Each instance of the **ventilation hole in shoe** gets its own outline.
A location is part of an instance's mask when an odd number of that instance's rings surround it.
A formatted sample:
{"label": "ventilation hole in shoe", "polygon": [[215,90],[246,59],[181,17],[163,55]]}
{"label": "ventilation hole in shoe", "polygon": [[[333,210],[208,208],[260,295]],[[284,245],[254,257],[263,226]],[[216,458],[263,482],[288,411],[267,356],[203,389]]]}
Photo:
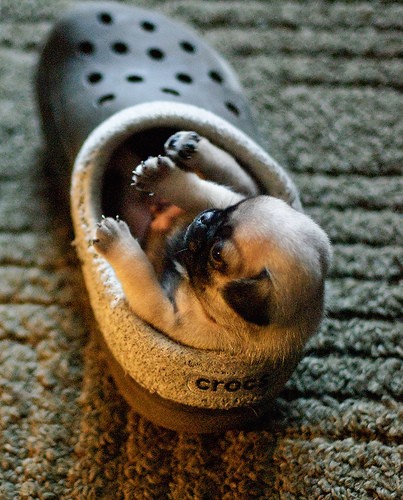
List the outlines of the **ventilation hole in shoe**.
{"label": "ventilation hole in shoe", "polygon": [[235,116],[239,116],[240,112],[239,108],[237,106],[230,102],[226,102],[225,104],[228,110],[234,114]]}
{"label": "ventilation hole in shoe", "polygon": [[140,24],[142,28],[142,29],[149,32],[152,32],[156,30],[156,25],[153,23],[149,21],[144,21]]}
{"label": "ventilation hole in shoe", "polygon": [[149,57],[155,60],[162,60],[165,56],[164,52],[157,48],[152,48],[148,50],[148,53]]}
{"label": "ventilation hole in shoe", "polygon": [[217,83],[222,84],[224,80],[222,76],[219,72],[213,70],[209,72],[209,77],[214,81]]}
{"label": "ventilation hole in shoe", "polygon": [[94,73],[90,73],[87,77],[88,82],[92,84],[95,84],[101,81],[103,77],[101,73],[97,72],[92,72]]}
{"label": "ventilation hole in shoe", "polygon": [[128,82],[133,83],[139,83],[144,81],[142,80],[144,80],[142,76],[136,75],[132,74],[134,75],[128,75],[126,78]]}
{"label": "ventilation hole in shoe", "polygon": [[98,15],[98,20],[103,24],[104,24],[108,25],[113,23],[113,19],[111,15],[110,14],[106,12],[103,12]]}
{"label": "ventilation hole in shoe", "polygon": [[94,45],[90,42],[88,41],[84,41],[78,44],[78,51],[82,54],[89,55],[93,53],[94,53],[95,49]]}
{"label": "ventilation hole in shoe", "polygon": [[180,92],[177,91],[177,90],[170,88],[163,88],[160,90],[164,93],[173,95],[178,96],[180,96]]}
{"label": "ventilation hole in shoe", "polygon": [[113,51],[118,54],[126,54],[129,50],[128,45],[123,42],[116,42],[111,45]]}
{"label": "ventilation hole in shoe", "polygon": [[184,51],[189,53],[193,53],[196,51],[196,47],[191,43],[187,41],[181,41],[179,45]]}
{"label": "ventilation hole in shoe", "polygon": [[105,105],[109,103],[115,99],[115,95],[113,94],[107,94],[105,95],[100,97],[97,102],[101,106]]}
{"label": "ventilation hole in shoe", "polygon": [[187,74],[183,73],[180,73],[176,74],[177,81],[178,80],[183,83],[190,84],[194,81],[193,80],[191,76]]}

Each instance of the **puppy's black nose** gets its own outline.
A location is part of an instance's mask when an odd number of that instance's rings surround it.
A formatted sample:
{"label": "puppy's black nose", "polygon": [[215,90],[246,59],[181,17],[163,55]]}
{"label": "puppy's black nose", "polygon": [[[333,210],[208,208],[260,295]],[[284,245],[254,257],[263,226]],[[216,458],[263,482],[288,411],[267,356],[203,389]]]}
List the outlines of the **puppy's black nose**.
{"label": "puppy's black nose", "polygon": [[214,218],[216,214],[217,210],[213,209],[209,209],[204,211],[196,217],[194,222],[197,224],[203,225],[205,226],[209,225]]}
{"label": "puppy's black nose", "polygon": [[213,229],[218,216],[223,211],[215,209],[208,209],[199,214],[193,221],[188,228],[185,238],[186,242],[190,251],[197,252],[205,246],[210,235],[209,234]]}

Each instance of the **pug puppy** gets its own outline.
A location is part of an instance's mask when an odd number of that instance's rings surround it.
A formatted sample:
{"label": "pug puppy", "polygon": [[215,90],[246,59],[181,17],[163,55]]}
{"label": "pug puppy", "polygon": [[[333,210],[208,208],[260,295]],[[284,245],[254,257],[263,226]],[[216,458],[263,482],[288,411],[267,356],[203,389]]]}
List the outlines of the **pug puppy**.
{"label": "pug puppy", "polygon": [[[324,282],[330,262],[330,243],[324,231],[309,217],[295,210],[280,199],[260,194],[256,184],[231,156],[194,132],[178,132],[165,143],[166,156],[153,157],[141,163],[133,172],[133,184],[139,190],[148,192],[171,203],[151,224],[149,237],[142,245],[133,237],[127,224],[118,218],[103,218],[98,225],[93,243],[96,251],[109,262],[121,284],[129,304],[136,315],[177,342],[196,348],[241,353],[253,361],[261,358],[280,361],[304,344],[308,337],[316,331],[323,315],[324,301]],[[153,238],[162,224],[165,228],[158,244],[153,243]]]}

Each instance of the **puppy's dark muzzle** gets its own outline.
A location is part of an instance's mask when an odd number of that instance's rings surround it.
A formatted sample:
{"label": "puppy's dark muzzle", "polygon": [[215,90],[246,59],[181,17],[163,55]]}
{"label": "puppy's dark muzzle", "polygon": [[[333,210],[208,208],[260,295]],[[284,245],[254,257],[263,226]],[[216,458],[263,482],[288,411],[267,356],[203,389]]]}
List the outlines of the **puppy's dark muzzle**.
{"label": "puppy's dark muzzle", "polygon": [[202,212],[192,221],[187,230],[185,236],[185,245],[190,252],[199,252],[206,248],[211,237],[214,233],[216,225],[222,210],[214,209],[209,209]]}
{"label": "puppy's dark muzzle", "polygon": [[214,209],[208,209],[197,216],[188,227],[184,237],[184,245],[185,251],[180,254],[180,262],[186,267],[189,278],[192,282],[198,281],[198,284],[207,282],[209,278],[209,268],[208,264],[210,249],[215,237],[216,228],[220,225],[222,210]]}

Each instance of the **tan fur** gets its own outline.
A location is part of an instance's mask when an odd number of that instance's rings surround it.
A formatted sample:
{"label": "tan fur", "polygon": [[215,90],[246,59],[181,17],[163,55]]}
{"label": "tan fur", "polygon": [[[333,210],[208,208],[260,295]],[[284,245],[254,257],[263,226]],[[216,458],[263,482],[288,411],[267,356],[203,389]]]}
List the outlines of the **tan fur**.
{"label": "tan fur", "polygon": [[[200,150],[195,146],[187,158],[179,160],[171,151],[171,158],[151,158],[137,167],[134,177],[137,187],[163,197],[186,213],[185,222],[189,223],[199,212],[213,207],[223,209],[243,201],[231,215],[231,223],[234,228],[231,238],[226,241],[221,251],[227,266],[225,275],[211,268],[209,286],[198,287],[187,278],[187,273],[183,270],[182,279],[176,291],[174,305],[166,296],[159,283],[158,276],[148,257],[123,221],[108,218],[99,223],[94,242],[95,249],[109,261],[121,283],[130,306],[137,315],[176,341],[197,348],[241,352],[253,359],[261,357],[279,361],[296,348],[300,348],[317,329],[323,314],[323,299],[324,281],[330,261],[330,246],[327,236],[309,217],[293,209],[281,200],[265,195],[256,196],[256,187],[250,177],[243,190],[250,193],[251,199],[215,182],[201,178],[189,169],[197,167],[205,176],[208,169],[203,167],[207,160],[212,161],[216,147],[208,147],[208,141],[199,139],[203,146]],[[263,305],[268,308],[270,324],[262,326],[247,321],[230,306],[222,293],[228,284],[237,280],[253,278],[265,269],[270,277],[259,282],[259,286],[267,288],[267,301]],[[232,158],[232,174],[238,181],[231,183],[238,188],[246,172]],[[188,137],[184,131],[179,139]]]}

